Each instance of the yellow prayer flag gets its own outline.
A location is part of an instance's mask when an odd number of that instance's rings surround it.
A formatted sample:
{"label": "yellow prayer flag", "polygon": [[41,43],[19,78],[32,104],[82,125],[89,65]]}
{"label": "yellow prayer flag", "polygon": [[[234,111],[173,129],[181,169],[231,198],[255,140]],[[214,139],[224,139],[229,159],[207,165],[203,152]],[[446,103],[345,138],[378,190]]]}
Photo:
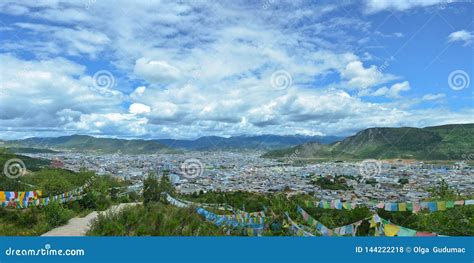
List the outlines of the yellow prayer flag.
{"label": "yellow prayer flag", "polygon": [[370,219],[370,228],[376,227],[376,223],[373,217]]}
{"label": "yellow prayer flag", "polygon": [[6,201],[6,196],[4,191],[0,191],[0,203]]}
{"label": "yellow prayer flag", "polygon": [[406,211],[407,205],[405,202],[401,202],[403,203],[399,203],[399,211]]}
{"label": "yellow prayer flag", "polygon": [[342,206],[343,204],[343,208],[348,209],[348,203],[347,202],[343,202]]}
{"label": "yellow prayer flag", "polygon": [[444,201],[438,201],[437,204],[438,210],[441,211],[446,210],[446,202]]}
{"label": "yellow prayer flag", "polygon": [[386,236],[395,236],[398,232],[400,229],[401,228],[397,226],[392,224],[385,224],[384,227],[384,232]]}

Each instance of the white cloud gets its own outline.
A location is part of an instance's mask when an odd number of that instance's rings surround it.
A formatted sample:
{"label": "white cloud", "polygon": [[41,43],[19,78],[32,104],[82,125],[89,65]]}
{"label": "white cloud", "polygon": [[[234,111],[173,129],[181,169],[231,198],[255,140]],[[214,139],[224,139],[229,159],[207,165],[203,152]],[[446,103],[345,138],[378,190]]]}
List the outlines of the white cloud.
{"label": "white cloud", "polygon": [[386,10],[390,10],[403,11],[418,7],[424,7],[431,6],[439,4],[447,4],[446,0],[365,0],[365,11],[368,13],[374,13]]}
{"label": "white cloud", "polygon": [[394,99],[401,98],[400,94],[401,92],[410,90],[410,85],[408,81],[403,81],[405,82],[396,83],[394,84],[389,88],[385,86],[378,89],[373,92],[369,90],[364,91],[359,94],[359,95],[364,96],[383,96]]}
{"label": "white cloud", "polygon": [[146,80],[151,83],[166,83],[170,82],[179,78],[181,74],[179,69],[171,65],[167,61],[152,60],[148,58],[140,58],[135,62],[134,72],[137,76],[142,78]]}
{"label": "white cloud", "polygon": [[[27,30],[36,36],[35,40],[27,39],[29,40],[21,40],[20,44],[26,42],[30,45],[34,44],[36,50],[41,51],[47,51],[50,53],[56,54],[65,53],[72,56],[87,55],[95,57],[101,52],[110,41],[107,35],[100,32],[79,27],[69,27],[55,26],[44,24],[22,23],[16,23],[15,26],[23,30]],[[50,46],[50,40],[55,39],[57,45]]]}
{"label": "white cloud", "polygon": [[110,113],[101,114],[95,113],[91,114],[82,114],[78,121],[66,124],[64,128],[67,130],[73,130],[79,133],[98,134],[102,134],[116,136],[134,136],[134,137],[147,134],[147,118],[138,117],[134,114]]}
{"label": "white cloud", "polygon": [[396,32],[392,34],[394,35],[394,36],[399,38],[404,37],[404,34],[400,32]]}
{"label": "white cloud", "polygon": [[388,92],[389,97],[395,98],[399,98],[400,96],[400,92],[406,91],[410,90],[410,85],[408,81],[403,81],[405,82],[397,83],[395,84],[390,87],[389,94]]}
{"label": "white cloud", "polygon": [[130,105],[129,109],[130,113],[135,114],[139,114],[148,113],[152,110],[151,109],[149,106],[139,103],[134,103]]}
{"label": "white cloud", "polygon": [[446,94],[442,93],[437,93],[439,94],[427,94],[422,97],[422,100],[427,101],[429,101],[438,100],[446,97]]}
{"label": "white cloud", "polygon": [[84,114],[112,112],[120,110],[120,106],[124,99],[124,95],[120,91],[109,89],[97,89],[93,87],[92,77],[87,75],[83,66],[62,58],[56,58],[51,60],[35,61],[22,60],[10,55],[0,55],[0,69],[2,73],[0,95],[0,127],[27,127],[60,128],[78,120]]}
{"label": "white cloud", "polygon": [[472,42],[474,38],[474,34],[471,32],[465,30],[462,30],[451,33],[448,37],[448,42],[464,42],[463,45],[464,46],[470,45]]}
{"label": "white cloud", "polygon": [[372,87],[378,84],[381,84],[391,80],[395,79],[395,77],[389,74],[385,74],[374,65],[367,68],[364,67],[361,61],[353,61],[348,63],[345,68],[341,72],[342,78],[347,80],[349,86],[357,88],[364,89]]}

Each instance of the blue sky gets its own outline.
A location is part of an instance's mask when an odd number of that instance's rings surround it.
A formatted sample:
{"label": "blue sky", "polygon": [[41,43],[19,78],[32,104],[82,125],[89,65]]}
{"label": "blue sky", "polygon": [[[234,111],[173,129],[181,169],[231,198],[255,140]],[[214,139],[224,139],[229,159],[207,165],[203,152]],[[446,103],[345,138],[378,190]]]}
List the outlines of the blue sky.
{"label": "blue sky", "polygon": [[352,1],[194,1],[175,3],[168,1],[86,1],[49,1],[1,1],[0,6],[0,126],[2,139],[79,134],[132,138],[194,138],[207,135],[225,136],[251,134],[349,135],[364,128],[380,126],[396,127],[405,126],[421,127],[441,124],[474,122],[473,94],[471,81],[474,71],[474,21],[472,1],[405,0],[393,1],[378,0]]}

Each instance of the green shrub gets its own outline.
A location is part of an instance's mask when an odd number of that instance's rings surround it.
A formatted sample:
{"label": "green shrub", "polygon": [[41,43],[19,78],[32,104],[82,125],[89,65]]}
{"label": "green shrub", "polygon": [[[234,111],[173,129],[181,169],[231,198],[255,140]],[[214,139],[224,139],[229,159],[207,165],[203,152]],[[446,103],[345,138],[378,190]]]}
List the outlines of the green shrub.
{"label": "green shrub", "polygon": [[80,199],[79,204],[85,209],[98,210],[102,210],[100,211],[107,209],[112,203],[112,201],[109,196],[105,194],[102,192],[95,190],[88,190],[81,200]]}
{"label": "green shrub", "polygon": [[60,203],[56,202],[52,202],[47,206],[44,207],[46,218],[47,221],[50,226],[54,227],[66,224],[71,217],[72,217],[74,213],[70,210],[62,206]]}

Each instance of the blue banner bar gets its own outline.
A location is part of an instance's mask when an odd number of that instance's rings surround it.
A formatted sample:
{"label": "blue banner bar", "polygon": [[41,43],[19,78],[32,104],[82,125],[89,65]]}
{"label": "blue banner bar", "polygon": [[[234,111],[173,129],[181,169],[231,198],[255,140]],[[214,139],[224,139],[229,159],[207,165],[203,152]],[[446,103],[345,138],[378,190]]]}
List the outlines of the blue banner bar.
{"label": "blue banner bar", "polygon": [[474,237],[405,238],[363,237],[337,238],[268,237],[264,238],[232,237],[68,237],[0,237],[0,262],[4,263],[11,262],[293,262],[434,262],[474,262]]}

